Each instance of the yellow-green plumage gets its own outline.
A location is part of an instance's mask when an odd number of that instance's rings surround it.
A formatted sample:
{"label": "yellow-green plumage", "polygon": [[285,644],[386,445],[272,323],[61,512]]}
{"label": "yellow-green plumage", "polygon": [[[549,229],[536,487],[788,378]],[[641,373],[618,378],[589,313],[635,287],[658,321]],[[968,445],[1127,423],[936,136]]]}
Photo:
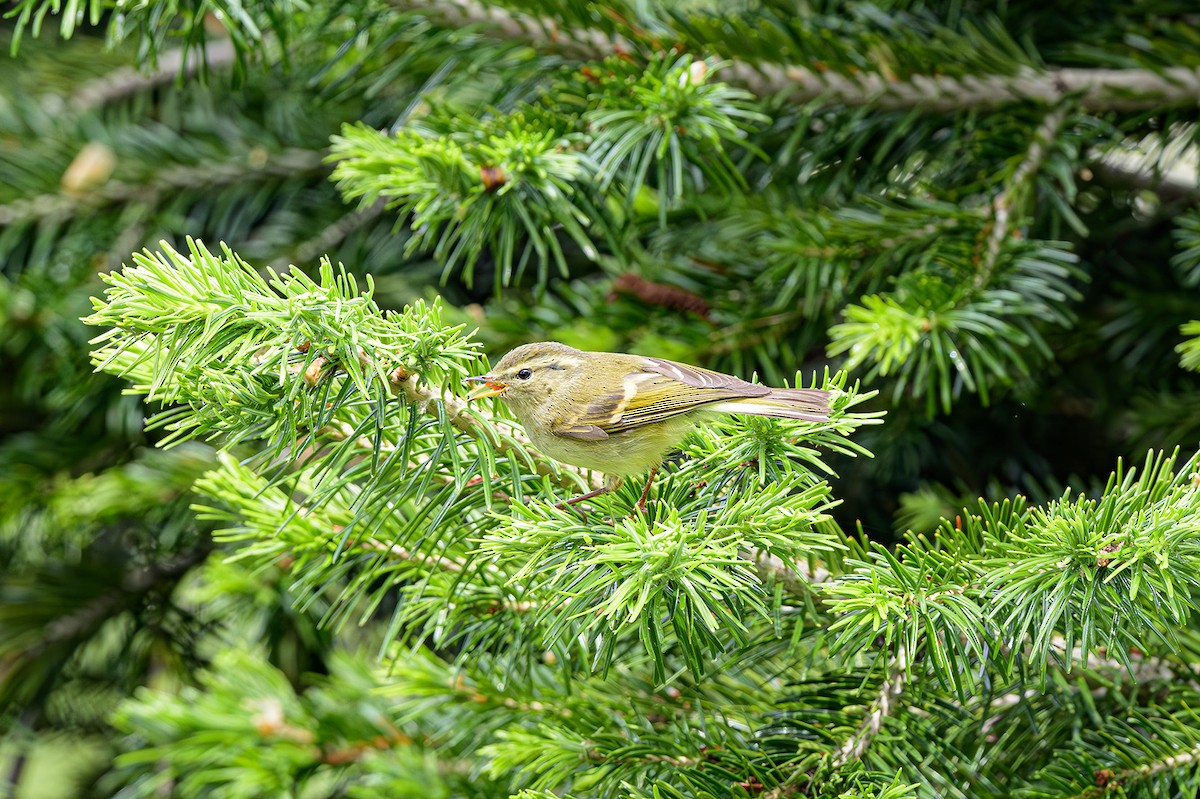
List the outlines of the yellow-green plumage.
{"label": "yellow-green plumage", "polygon": [[524,426],[535,447],[555,460],[609,475],[608,488],[615,486],[622,478],[654,470],[672,447],[676,446],[703,413],[726,412],[820,421],[828,418],[829,392],[813,389],[774,389],[717,372],[661,359],[625,354],[581,351],[556,342],[541,342],[519,346],[505,355],[488,375],[470,379],[484,384],[470,393],[471,400],[486,396],[502,396]]}

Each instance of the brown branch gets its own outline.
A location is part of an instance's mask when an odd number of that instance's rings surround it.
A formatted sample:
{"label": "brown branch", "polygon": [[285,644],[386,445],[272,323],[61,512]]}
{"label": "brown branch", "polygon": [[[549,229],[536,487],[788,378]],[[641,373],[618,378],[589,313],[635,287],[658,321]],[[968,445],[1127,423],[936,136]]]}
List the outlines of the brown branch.
{"label": "brown branch", "polygon": [[706,300],[696,293],[678,287],[651,281],[632,273],[626,273],[619,276],[614,282],[608,299],[611,303],[620,294],[629,294],[635,296],[645,304],[670,308],[694,313],[707,321],[711,321],[710,307]]}
{"label": "brown branch", "polygon": [[[846,75],[830,71],[818,72],[799,65],[755,64],[733,60],[724,71],[731,83],[739,84],[759,95],[780,95],[797,104],[821,99],[831,104],[872,107],[883,110],[923,109],[934,112],[952,113],[970,109],[990,109],[1012,104],[1056,105],[1069,96],[1077,96],[1077,104],[1086,111],[1138,111],[1168,106],[1190,106],[1200,104],[1200,68],[1174,67],[1158,71],[1147,69],[1092,69],[1068,68],[1039,71],[1026,68],[1013,75],[979,75],[975,76],[915,75],[900,81],[881,74]],[[467,0],[393,0],[394,7],[420,12],[450,27],[480,25],[499,37],[547,44],[558,51],[590,60],[638,48],[629,40],[590,29],[562,29],[552,20]]]}

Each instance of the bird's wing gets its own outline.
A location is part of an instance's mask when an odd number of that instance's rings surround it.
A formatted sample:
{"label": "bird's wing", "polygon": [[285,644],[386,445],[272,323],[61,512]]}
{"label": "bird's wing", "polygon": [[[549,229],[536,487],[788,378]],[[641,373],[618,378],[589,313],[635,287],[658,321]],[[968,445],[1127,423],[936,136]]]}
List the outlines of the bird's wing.
{"label": "bird's wing", "polygon": [[589,424],[575,424],[567,426],[561,426],[551,430],[557,435],[580,440],[604,440],[610,437],[607,432],[598,426]]}
{"label": "bird's wing", "polygon": [[644,367],[646,371],[674,379],[689,386],[702,389],[713,389],[731,392],[730,398],[735,395],[741,397],[762,396],[768,394],[772,389],[767,386],[748,382],[727,374],[659,358],[646,358]]}
{"label": "bird's wing", "polygon": [[627,431],[666,420],[711,404],[742,398],[763,396],[770,393],[770,387],[751,383],[721,373],[657,358],[645,358],[640,371],[633,371],[625,376],[620,387],[600,395],[571,420],[571,425],[553,429],[556,434],[577,439],[594,440],[608,435]]}

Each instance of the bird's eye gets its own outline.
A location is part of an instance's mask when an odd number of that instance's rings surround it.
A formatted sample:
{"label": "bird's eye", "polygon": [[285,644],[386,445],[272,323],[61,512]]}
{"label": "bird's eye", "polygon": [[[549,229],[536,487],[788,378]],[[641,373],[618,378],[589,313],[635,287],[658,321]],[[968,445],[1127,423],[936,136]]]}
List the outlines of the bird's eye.
{"label": "bird's eye", "polygon": [[517,378],[522,380],[526,380],[530,379],[532,375],[532,371],[527,368],[521,370],[516,374]]}

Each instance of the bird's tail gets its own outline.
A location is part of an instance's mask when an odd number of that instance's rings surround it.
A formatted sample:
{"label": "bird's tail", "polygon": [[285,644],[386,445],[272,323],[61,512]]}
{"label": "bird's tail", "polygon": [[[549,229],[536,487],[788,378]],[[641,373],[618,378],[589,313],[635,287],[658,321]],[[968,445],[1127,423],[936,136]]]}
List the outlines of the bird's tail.
{"label": "bird's tail", "polygon": [[709,406],[706,410],[813,421],[826,421],[829,417],[829,403],[831,392],[815,389],[795,389],[773,388],[769,394],[728,401]]}

